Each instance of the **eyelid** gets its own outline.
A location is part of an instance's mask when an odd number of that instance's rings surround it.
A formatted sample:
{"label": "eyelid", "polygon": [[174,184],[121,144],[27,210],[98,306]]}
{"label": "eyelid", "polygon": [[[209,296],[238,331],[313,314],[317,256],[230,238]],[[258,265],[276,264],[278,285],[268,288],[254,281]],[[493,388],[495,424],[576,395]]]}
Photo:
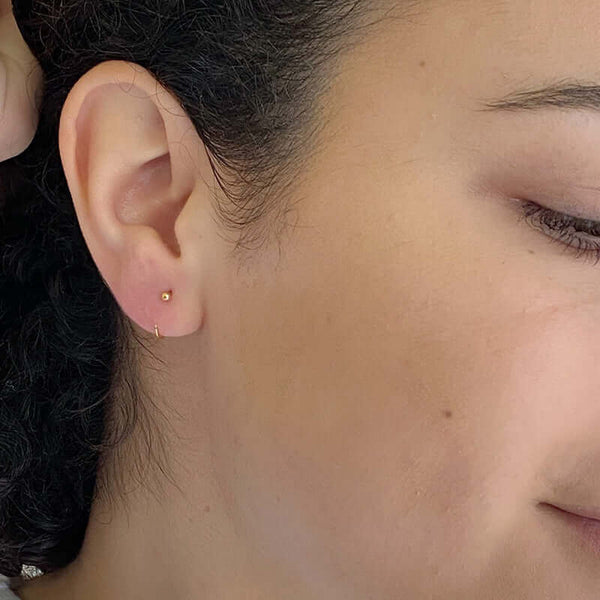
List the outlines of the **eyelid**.
{"label": "eyelid", "polygon": [[529,227],[542,233],[543,238],[553,245],[557,244],[562,247],[563,252],[571,252],[578,259],[582,258],[586,260],[591,259],[595,266],[600,262],[600,222],[593,220],[580,218],[553,210],[529,200],[522,200],[520,204],[520,216],[519,221],[526,220]]}
{"label": "eyelid", "polygon": [[556,223],[560,223],[563,227],[568,224],[574,227],[575,232],[584,233],[600,238],[600,221],[584,217],[577,216],[567,213],[555,210],[539,204],[530,200],[522,200],[522,206],[523,218],[527,218],[536,215],[542,215],[547,223],[549,218],[553,218]]}

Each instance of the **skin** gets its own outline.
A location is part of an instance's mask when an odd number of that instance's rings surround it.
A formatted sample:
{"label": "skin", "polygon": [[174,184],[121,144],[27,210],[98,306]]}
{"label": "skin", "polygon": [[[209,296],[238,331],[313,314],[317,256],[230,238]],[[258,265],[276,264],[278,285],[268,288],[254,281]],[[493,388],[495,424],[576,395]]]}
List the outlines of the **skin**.
{"label": "skin", "polygon": [[42,88],[42,71],[22,37],[12,14],[11,0],[0,0],[0,162],[19,154],[28,147],[32,140],[38,123],[38,111]]}
{"label": "skin", "polygon": [[[600,120],[596,113],[552,108],[526,112],[480,112],[481,104],[521,87],[566,78],[598,79],[600,5],[593,0],[498,0],[435,3],[409,23],[391,18],[342,60],[340,73],[324,101],[327,119],[317,155],[306,167],[295,191],[294,224],[280,246],[262,249],[240,271],[228,259],[229,247],[213,218],[209,192],[215,184],[202,143],[178,104],[145,70],[123,62],[106,62],[82,77],[69,96],[61,120],[60,149],[80,224],[100,271],[122,307],[165,365],[158,372],[143,358],[142,374],[155,402],[168,416],[168,452],[174,481],[153,494],[132,477],[123,503],[95,502],[83,549],[73,565],[24,586],[22,599],[294,599],[397,600],[401,598],[595,600],[600,594],[599,558],[541,502],[600,505],[599,384],[600,289],[598,268],[570,254],[519,218],[519,199],[526,197],[557,210],[600,218],[600,194],[580,186],[600,187]],[[171,289],[174,299],[162,303],[160,292]],[[165,338],[153,340],[154,322]]]}

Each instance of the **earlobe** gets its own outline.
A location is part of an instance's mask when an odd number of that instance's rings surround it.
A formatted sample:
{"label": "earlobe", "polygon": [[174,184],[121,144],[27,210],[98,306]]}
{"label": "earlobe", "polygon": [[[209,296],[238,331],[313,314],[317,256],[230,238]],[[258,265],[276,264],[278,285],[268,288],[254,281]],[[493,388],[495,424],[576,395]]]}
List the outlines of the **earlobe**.
{"label": "earlobe", "polygon": [[[183,210],[191,203],[199,201],[198,166],[189,158],[197,153],[198,135],[188,135],[193,126],[175,98],[163,88],[149,72],[136,65],[120,61],[110,61],[93,68],[75,85],[66,101],[61,118],[59,137],[60,154],[82,233],[101,273],[124,312],[138,325],[149,332],[155,332],[155,325],[159,323],[162,336],[188,335],[200,327],[202,317],[200,297],[202,269],[198,262],[202,252],[191,240],[203,238],[199,236],[186,237],[183,248],[177,233],[188,228],[182,221],[190,211]],[[172,300],[166,304],[161,298],[164,290],[176,290]]]}

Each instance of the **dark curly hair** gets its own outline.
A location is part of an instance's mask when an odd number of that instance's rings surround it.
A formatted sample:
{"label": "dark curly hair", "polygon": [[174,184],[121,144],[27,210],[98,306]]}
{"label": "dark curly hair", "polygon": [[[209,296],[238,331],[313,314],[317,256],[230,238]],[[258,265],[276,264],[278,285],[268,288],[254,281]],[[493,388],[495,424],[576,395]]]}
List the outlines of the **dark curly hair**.
{"label": "dark curly hair", "polygon": [[[144,432],[138,471],[141,479],[149,457],[160,464],[160,428],[136,374],[136,356],[144,348],[101,277],[82,237],[61,165],[57,142],[60,113],[68,92],[82,75],[102,61],[121,58],[144,66],[177,97],[189,115],[210,155],[211,165],[224,194],[214,206],[224,228],[235,233],[235,250],[247,250],[279,231],[275,226],[286,212],[282,193],[292,184],[319,131],[319,98],[335,74],[336,59],[381,19],[366,20],[373,11],[395,3],[356,0],[15,0],[13,4],[19,27],[46,74],[39,129],[26,153],[0,165],[0,485],[0,574],[17,578],[28,564],[47,574],[72,562],[81,548],[93,499],[115,487],[116,470],[108,481],[104,467],[135,426]],[[403,18],[414,3],[403,1]]]}

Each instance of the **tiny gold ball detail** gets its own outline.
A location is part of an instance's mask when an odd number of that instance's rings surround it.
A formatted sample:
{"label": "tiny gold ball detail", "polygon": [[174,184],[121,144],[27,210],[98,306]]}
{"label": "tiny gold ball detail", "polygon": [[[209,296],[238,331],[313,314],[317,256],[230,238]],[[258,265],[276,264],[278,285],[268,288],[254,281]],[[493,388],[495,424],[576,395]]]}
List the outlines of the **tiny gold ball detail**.
{"label": "tiny gold ball detail", "polygon": [[172,292],[170,291],[166,292],[163,292],[161,297],[163,302],[164,300],[165,302],[170,300]]}

